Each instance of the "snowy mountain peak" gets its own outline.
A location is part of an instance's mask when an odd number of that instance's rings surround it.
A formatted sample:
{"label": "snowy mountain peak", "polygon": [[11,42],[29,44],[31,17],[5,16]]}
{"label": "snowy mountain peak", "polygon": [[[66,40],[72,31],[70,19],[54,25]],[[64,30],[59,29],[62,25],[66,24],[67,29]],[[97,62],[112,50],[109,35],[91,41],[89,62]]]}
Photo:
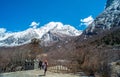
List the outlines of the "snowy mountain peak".
{"label": "snowy mountain peak", "polygon": [[[81,34],[82,32],[83,31],[79,31],[73,27],[69,25],[64,25],[60,22],[51,22],[47,24],[46,25],[39,28],[30,28],[24,31],[18,32],[16,32],[8,33],[2,30],[1,29],[0,36],[0,46],[17,46],[25,44],[30,43],[31,39],[35,38],[42,39],[44,42],[45,38],[44,40],[43,37],[46,38],[50,38],[46,40],[48,41],[52,41],[50,40],[54,41],[51,36],[53,36],[55,37],[54,33],[55,34],[62,36],[61,35],[65,36],[64,35],[67,37],[68,36],[77,36]],[[49,33],[49,36],[45,37],[46,34],[48,34],[48,32],[51,32],[51,35]],[[59,38],[58,35],[57,38]]]}
{"label": "snowy mountain peak", "polygon": [[62,23],[60,22],[51,22],[45,25],[47,26],[44,26],[48,29],[53,29],[54,28],[58,29],[62,29],[62,27],[64,27]]}
{"label": "snowy mountain peak", "polygon": [[110,10],[115,11],[120,9],[120,0],[109,0],[107,1],[106,10]]}

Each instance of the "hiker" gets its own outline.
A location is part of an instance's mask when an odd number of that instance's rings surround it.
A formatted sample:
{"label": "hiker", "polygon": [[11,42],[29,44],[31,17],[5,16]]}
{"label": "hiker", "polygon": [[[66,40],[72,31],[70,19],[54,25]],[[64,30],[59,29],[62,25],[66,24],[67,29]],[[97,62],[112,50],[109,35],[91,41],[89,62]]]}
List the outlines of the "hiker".
{"label": "hiker", "polygon": [[42,68],[42,63],[43,63],[40,59],[39,64],[40,71]]}
{"label": "hiker", "polygon": [[44,62],[44,75],[46,75],[48,65],[48,61],[46,59]]}

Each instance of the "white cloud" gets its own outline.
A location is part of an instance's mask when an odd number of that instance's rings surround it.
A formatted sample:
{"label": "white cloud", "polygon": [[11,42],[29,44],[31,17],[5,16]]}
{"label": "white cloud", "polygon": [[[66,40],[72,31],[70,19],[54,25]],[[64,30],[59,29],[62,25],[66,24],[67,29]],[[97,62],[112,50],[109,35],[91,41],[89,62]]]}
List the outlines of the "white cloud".
{"label": "white cloud", "polygon": [[5,33],[6,31],[6,29],[4,28],[0,28],[0,33]]}
{"label": "white cloud", "polygon": [[79,25],[86,25],[87,26],[91,24],[94,20],[92,16],[90,16],[86,18],[80,20],[81,24]]}
{"label": "white cloud", "polygon": [[37,25],[38,27],[40,23],[38,21],[38,23],[34,21],[30,24],[31,27],[36,28],[37,28]]}

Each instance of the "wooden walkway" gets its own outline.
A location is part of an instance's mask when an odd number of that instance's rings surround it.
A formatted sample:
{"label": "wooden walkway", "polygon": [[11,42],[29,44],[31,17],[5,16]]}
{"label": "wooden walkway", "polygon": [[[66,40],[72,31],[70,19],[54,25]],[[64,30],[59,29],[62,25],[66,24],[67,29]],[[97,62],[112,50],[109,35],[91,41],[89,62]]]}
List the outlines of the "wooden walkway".
{"label": "wooden walkway", "polygon": [[0,77],[76,77],[80,77],[80,76],[72,74],[68,73],[70,74],[60,73],[56,73],[50,72],[48,71],[46,75],[46,76],[43,75],[43,70],[36,69],[36,70],[22,71],[14,72],[8,73],[4,73],[0,74]]}

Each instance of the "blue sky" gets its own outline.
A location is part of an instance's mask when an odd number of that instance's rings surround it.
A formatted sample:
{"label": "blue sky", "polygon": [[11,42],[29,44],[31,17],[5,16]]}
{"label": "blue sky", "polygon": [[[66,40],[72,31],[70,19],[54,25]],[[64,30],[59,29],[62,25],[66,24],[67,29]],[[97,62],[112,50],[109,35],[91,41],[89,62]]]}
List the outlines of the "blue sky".
{"label": "blue sky", "polygon": [[79,26],[80,24],[80,20],[85,18],[91,15],[92,15],[93,19],[94,18],[98,15],[104,10],[104,5],[105,7],[106,0],[0,0],[0,28],[5,28],[9,31],[21,31],[26,29],[30,27],[31,22],[36,21],[36,22],[40,22],[40,26],[42,26],[47,23],[52,21],[61,22],[64,24],[68,24],[73,26],[78,29],[83,29],[83,27],[80,28]]}

